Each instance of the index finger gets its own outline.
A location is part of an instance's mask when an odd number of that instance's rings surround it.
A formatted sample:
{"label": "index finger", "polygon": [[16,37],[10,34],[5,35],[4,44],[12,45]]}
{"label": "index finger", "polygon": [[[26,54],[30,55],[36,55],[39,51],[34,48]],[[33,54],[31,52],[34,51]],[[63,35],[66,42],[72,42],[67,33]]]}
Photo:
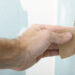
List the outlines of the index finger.
{"label": "index finger", "polygon": [[73,27],[69,27],[63,26],[57,26],[51,25],[47,25],[46,28],[54,32],[67,29],[72,30],[73,30]]}

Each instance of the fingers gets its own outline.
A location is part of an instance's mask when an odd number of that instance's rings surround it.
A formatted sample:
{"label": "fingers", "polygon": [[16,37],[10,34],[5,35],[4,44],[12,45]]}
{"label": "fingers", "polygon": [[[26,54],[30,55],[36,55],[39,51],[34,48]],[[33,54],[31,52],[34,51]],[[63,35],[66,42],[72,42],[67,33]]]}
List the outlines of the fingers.
{"label": "fingers", "polygon": [[49,47],[48,49],[59,49],[58,45],[54,43],[52,43]]}
{"label": "fingers", "polygon": [[73,29],[73,27],[69,27],[56,25],[51,25],[39,24],[34,24],[34,26],[33,24],[31,28],[40,29],[38,30],[43,29],[49,29],[49,30],[54,32],[66,29]]}
{"label": "fingers", "polygon": [[60,33],[62,34],[52,32],[52,36],[51,36],[53,44],[54,43],[59,44],[63,44],[67,42],[72,39],[72,34],[70,32]]}
{"label": "fingers", "polygon": [[59,50],[57,49],[53,50],[55,49],[50,49],[52,50],[46,50],[48,51],[44,52],[43,57],[52,56],[60,55],[59,54]]}
{"label": "fingers", "polygon": [[73,27],[71,27],[59,26],[47,25],[46,28],[54,32],[66,29],[73,29]]}
{"label": "fingers", "polygon": [[51,49],[49,50],[48,48],[48,50],[43,53],[43,54],[38,57],[37,56],[36,62],[37,62],[42,58],[51,56],[55,56],[59,55],[59,50],[57,49]]}

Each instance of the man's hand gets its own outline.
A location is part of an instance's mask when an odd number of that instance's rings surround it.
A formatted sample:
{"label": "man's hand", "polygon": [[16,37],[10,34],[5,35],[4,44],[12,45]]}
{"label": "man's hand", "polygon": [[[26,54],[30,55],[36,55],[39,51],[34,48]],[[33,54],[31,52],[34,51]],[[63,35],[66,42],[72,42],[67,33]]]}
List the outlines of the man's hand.
{"label": "man's hand", "polygon": [[22,55],[21,59],[18,60],[21,61],[17,63],[20,64],[15,68],[13,69],[19,71],[26,69],[30,67],[37,62],[40,58],[48,56],[54,56],[59,54],[59,51],[58,44],[63,44],[67,42],[72,38],[72,34],[68,32],[60,34],[54,32],[59,31],[66,29],[73,29],[69,27],[55,26],[44,25],[40,25],[36,24],[38,25],[32,25],[27,31],[23,33],[24,34],[19,37],[19,38],[21,50],[21,55],[22,53],[21,57]]}

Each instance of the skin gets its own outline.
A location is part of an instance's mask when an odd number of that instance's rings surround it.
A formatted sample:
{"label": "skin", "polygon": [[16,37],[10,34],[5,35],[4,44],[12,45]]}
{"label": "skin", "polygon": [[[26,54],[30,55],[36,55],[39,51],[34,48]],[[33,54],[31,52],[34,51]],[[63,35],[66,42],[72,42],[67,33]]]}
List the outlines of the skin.
{"label": "skin", "polygon": [[69,41],[70,39],[71,41],[72,35],[70,32],[68,32],[60,34],[56,33],[56,31],[60,31],[66,29],[73,29],[70,27],[54,26],[48,25],[44,25],[36,24],[34,25],[33,25],[29,28],[19,37],[15,39],[10,40],[6,39],[1,39],[0,42],[0,69],[11,69],[15,70],[20,71],[24,70],[32,66],[40,60],[41,58],[49,56],[54,56],[59,55],[59,50],[58,46],[59,44],[63,44]]}

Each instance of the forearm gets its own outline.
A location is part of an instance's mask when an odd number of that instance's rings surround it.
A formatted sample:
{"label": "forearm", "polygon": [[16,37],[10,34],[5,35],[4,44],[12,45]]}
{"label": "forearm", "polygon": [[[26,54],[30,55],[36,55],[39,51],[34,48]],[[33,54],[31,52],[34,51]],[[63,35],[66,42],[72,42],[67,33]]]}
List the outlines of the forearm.
{"label": "forearm", "polygon": [[19,41],[16,39],[11,40],[5,39],[0,39],[0,69],[10,68],[15,67],[14,64],[15,66],[18,58],[17,56],[19,55]]}

